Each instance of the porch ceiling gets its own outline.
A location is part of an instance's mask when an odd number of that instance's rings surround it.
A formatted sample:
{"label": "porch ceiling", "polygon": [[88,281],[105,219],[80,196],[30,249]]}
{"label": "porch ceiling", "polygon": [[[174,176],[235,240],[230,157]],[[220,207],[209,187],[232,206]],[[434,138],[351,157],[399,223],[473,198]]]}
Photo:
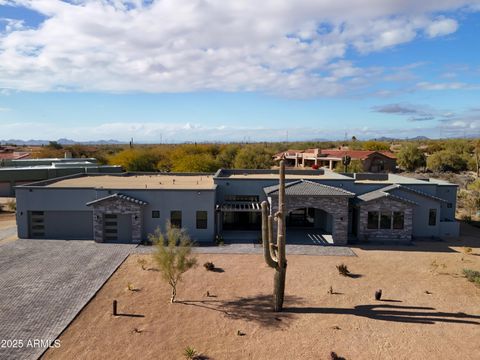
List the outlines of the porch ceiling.
{"label": "porch ceiling", "polygon": [[261,205],[257,202],[233,202],[229,203],[224,203],[220,205],[220,210],[223,212],[261,212]]}

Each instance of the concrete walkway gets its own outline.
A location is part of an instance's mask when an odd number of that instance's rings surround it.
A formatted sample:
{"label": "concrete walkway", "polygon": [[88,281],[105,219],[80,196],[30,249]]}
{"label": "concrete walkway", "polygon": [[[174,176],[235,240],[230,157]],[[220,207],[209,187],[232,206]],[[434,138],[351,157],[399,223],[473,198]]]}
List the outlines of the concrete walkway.
{"label": "concrete walkway", "polygon": [[[286,248],[287,255],[299,255],[322,256],[357,256],[349,247],[341,246],[308,245],[288,245],[287,243]],[[255,244],[239,243],[241,244],[228,244],[221,246],[203,246],[195,247],[193,251],[196,253],[217,254],[263,254],[263,250],[262,246]],[[144,246],[140,245],[132,251],[135,253],[149,253],[153,252],[155,248],[152,246]]]}
{"label": "concrete walkway", "polygon": [[37,359],[46,349],[38,344],[33,343],[33,340],[54,341],[130,253],[136,245],[98,244],[92,241],[34,240],[17,240],[0,246],[0,341],[16,340],[17,349],[12,342],[1,344],[9,347],[0,347],[0,359]]}

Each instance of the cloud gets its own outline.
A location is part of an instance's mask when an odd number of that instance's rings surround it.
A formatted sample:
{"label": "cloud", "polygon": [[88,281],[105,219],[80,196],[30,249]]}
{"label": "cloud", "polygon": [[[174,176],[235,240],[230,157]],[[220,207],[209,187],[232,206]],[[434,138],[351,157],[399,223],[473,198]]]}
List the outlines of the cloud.
{"label": "cloud", "polygon": [[446,110],[437,109],[427,105],[413,104],[403,103],[405,104],[395,103],[391,103],[393,104],[388,104],[377,106],[371,108],[372,111],[384,114],[391,114],[403,116],[407,116],[407,119],[414,122],[436,120],[445,120],[453,118],[458,115],[450,111]]}
{"label": "cloud", "polygon": [[412,41],[425,32],[430,38],[453,33],[458,26],[455,20],[437,15],[468,7],[477,1],[461,0],[391,0],[353,0],[341,2],[300,0],[295,2],[286,0],[268,1],[245,0],[240,2],[219,0],[183,0],[143,1],[109,0],[98,1],[82,0],[71,1],[47,0],[0,0],[0,4],[25,7],[44,16],[45,20],[38,25],[29,24],[27,20],[9,23],[8,29],[0,33],[0,88],[28,91],[64,91],[149,92],[153,93],[207,91],[258,91],[296,97],[323,96],[334,96],[367,86],[369,69],[360,69],[348,59],[348,51],[352,48],[363,53],[379,51]]}
{"label": "cloud", "polygon": [[420,82],[416,84],[416,89],[421,90],[432,90],[436,91],[446,90],[450,90],[469,89],[467,90],[478,89],[480,85],[468,84],[464,82],[448,82],[440,83],[424,82]]}
{"label": "cloud", "polygon": [[434,37],[447,35],[455,32],[458,28],[458,23],[453,19],[449,19],[441,18],[434,21],[429,24],[426,28],[426,33],[429,37],[433,38]]}

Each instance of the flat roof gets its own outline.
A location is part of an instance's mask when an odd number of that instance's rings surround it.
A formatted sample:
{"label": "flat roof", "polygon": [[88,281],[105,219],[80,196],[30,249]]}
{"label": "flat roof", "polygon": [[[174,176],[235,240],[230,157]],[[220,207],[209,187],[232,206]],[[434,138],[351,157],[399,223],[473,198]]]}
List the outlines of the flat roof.
{"label": "flat roof", "polygon": [[371,184],[404,184],[435,185],[447,185],[456,186],[456,184],[450,183],[446,181],[438,179],[430,178],[425,180],[388,173],[388,179],[382,180],[378,180],[374,179],[370,180],[369,179],[361,180],[356,180],[355,183],[366,184],[370,183]]}
{"label": "flat roof", "polygon": [[151,174],[147,175],[130,175],[124,176],[106,175],[84,176],[60,180],[44,186],[51,188],[92,188],[115,189],[172,189],[185,190],[190,189],[195,190],[206,189],[210,190],[215,188],[213,180],[213,175],[208,175],[204,174],[200,175],[164,174]]}
{"label": "flat roof", "polygon": [[[279,177],[278,169],[266,170],[238,169],[220,169],[215,176],[215,178],[220,179],[266,179],[264,180],[278,179]],[[311,180],[315,179],[328,180],[352,180],[354,178],[325,169],[312,170],[306,169],[291,169],[289,168],[285,170],[285,179],[296,180],[306,179]]]}

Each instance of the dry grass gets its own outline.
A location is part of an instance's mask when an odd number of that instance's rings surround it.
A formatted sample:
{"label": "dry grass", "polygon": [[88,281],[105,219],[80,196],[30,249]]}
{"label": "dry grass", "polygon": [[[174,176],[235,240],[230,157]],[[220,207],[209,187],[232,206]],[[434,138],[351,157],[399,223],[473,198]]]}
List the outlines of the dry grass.
{"label": "dry grass", "polygon": [[[80,314],[60,338],[62,342],[61,348],[48,350],[44,359],[182,359],[184,350],[188,345],[210,359],[329,359],[331,352],[347,359],[477,359],[480,351],[480,288],[467,281],[461,272],[465,265],[461,249],[465,242],[453,243],[425,243],[415,247],[365,247],[354,249],[358,257],[333,257],[289,256],[288,262],[285,309],[284,313],[272,313],[270,306],[273,273],[260,255],[198,255],[198,262],[212,261],[225,272],[211,272],[199,267],[188,272],[178,288],[178,304],[169,304],[170,289],[162,280],[149,256],[131,256]],[[340,277],[335,266],[343,261],[362,277]],[[480,270],[480,256],[470,255],[468,268]],[[111,312],[113,298],[119,301],[119,311],[126,316],[112,317]],[[467,241],[474,254],[479,252],[479,245],[471,245],[480,233],[478,229]],[[130,292],[124,285],[130,281],[143,291]],[[445,264],[441,272],[432,272],[431,263]],[[382,301],[374,301],[375,290],[382,288]],[[147,259],[146,272],[138,264],[138,258]]]}

